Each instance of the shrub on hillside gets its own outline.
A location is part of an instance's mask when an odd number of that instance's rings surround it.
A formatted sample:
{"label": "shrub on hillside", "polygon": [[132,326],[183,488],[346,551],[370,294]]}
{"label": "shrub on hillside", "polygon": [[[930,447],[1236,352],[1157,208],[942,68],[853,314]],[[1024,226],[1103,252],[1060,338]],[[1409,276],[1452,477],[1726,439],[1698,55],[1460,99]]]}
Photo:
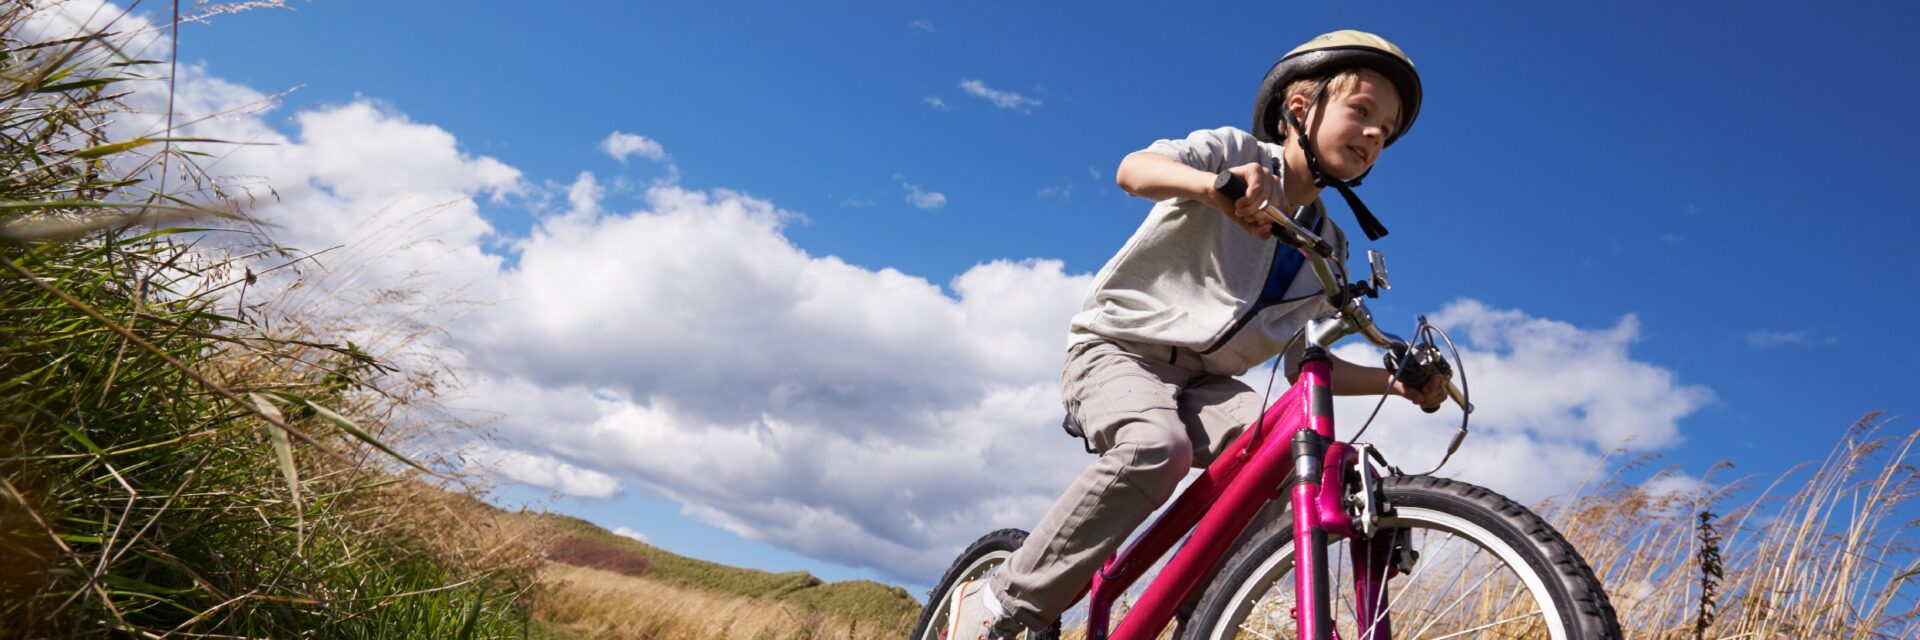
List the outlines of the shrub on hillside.
{"label": "shrub on hillside", "polygon": [[571,565],[596,569],[635,577],[644,576],[651,570],[651,564],[645,558],[607,543],[585,537],[565,537],[554,543],[547,551],[547,559]]}

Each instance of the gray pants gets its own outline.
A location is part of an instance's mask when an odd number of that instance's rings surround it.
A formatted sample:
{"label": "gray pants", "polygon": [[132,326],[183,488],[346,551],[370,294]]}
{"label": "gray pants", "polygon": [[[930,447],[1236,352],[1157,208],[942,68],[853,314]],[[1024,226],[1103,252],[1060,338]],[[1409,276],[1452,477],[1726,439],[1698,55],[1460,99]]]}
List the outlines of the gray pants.
{"label": "gray pants", "polygon": [[1079,422],[1100,457],[1077,477],[1006,565],[995,574],[991,585],[1008,612],[1030,628],[1038,628],[1058,617],[1089,582],[1097,569],[1155,509],[1167,501],[1191,467],[1205,467],[1260,413],[1263,398],[1235,378],[1187,369],[1172,362],[1197,363],[1196,359],[1176,357],[1170,347],[1093,341],[1071,348],[1061,376],[1065,407]]}

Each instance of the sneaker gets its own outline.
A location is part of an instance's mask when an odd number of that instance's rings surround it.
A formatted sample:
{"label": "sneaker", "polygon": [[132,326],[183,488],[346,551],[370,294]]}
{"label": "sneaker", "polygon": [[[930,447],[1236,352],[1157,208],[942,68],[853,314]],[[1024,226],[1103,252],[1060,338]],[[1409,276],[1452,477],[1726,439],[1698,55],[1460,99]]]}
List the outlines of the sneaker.
{"label": "sneaker", "polygon": [[985,578],[962,583],[955,591],[949,602],[948,625],[941,640],[1012,640],[1019,629],[1017,624],[1011,617],[995,614],[983,598],[993,598]]}

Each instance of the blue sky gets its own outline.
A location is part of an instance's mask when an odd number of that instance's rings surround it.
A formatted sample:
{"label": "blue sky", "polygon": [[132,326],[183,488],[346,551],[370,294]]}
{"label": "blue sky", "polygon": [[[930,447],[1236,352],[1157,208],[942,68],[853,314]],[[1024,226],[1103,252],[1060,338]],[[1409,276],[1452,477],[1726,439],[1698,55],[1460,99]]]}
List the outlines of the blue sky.
{"label": "blue sky", "polygon": [[[1920,207],[1898,174],[1911,173],[1918,57],[1908,45],[1920,13],[1905,3],[1321,3],[750,3],[388,3],[317,0],[183,27],[180,56],[211,77],[267,94],[300,87],[256,118],[297,146],[317,129],[301,117],[371,104],[376,119],[444,131],[463,159],[491,158],[518,171],[517,186],[454,187],[489,228],[477,245],[506,275],[530,275],[543,229],[591,171],[600,221],[661,214],[660,184],[724,201],[738,193],[773,208],[740,244],[836,260],[858,277],[919,279],[954,300],[967,298],[956,280],[1000,260],[1043,276],[1055,260],[1069,310],[1073,277],[1095,272],[1132,232],[1150,205],[1113,187],[1113,169],[1127,152],[1200,128],[1247,125],[1254,85],[1277,56],[1318,32],[1354,27],[1384,34],[1415,58],[1428,92],[1417,126],[1387,154],[1360,193],[1393,232],[1377,244],[1392,265],[1395,287],[1374,312],[1399,328],[1463,299],[1597,336],[1632,325],[1600,359],[1624,360],[1677,398],[1669,435],[1657,429],[1638,446],[1698,473],[1717,460],[1763,477],[1823,454],[1855,418],[1872,409],[1914,416],[1916,374],[1905,320],[1920,314],[1912,249]],[[773,530],[831,516],[889,541],[887,516],[804,495],[765,497],[802,515],[730,505],[725,491],[610,462],[541,429],[569,429],[564,407],[533,426],[505,426],[506,446],[620,481],[617,498],[546,497],[552,487],[509,486],[500,494],[636,531],[671,551],[742,565],[905,583],[941,550],[922,550],[875,562]],[[657,417],[689,405],[715,425],[737,418],[780,433],[754,388],[726,389],[734,379],[717,373],[701,395],[631,370],[633,360],[568,369],[530,356],[475,353],[507,342],[491,334],[456,341],[483,370],[528,371],[527,388],[597,390],[582,396]],[[943,388],[905,384],[898,389],[849,387],[813,395],[817,416],[869,415],[863,393],[903,393],[939,406]],[[1039,496],[1082,463],[1075,442],[1035,436],[1060,461],[1021,490]],[[600,148],[614,131],[651,139],[663,154],[617,160]],[[968,522],[1031,526],[1032,499]],[[782,312],[749,296],[722,312],[747,318]],[[859,366],[938,369],[944,362],[886,360],[887,350]],[[623,331],[620,317],[598,317],[603,334],[558,339],[588,344]],[[867,434],[845,440],[903,452],[913,441]],[[621,296],[622,276],[645,282],[650,273],[614,273],[600,296]],[[723,278],[685,295],[733,299]],[[660,360],[698,380],[709,363]],[[957,478],[1019,475],[1010,463]],[[1051,370],[1017,378],[1043,388]],[[1581,421],[1594,406],[1565,409]],[[1335,198],[1336,219],[1354,228]]]}

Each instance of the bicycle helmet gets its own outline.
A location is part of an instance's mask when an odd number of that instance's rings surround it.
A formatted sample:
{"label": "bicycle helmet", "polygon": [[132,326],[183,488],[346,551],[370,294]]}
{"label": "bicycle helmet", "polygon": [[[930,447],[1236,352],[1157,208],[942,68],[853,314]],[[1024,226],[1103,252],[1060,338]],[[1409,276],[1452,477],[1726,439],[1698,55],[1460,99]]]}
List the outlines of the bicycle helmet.
{"label": "bicycle helmet", "polygon": [[1260,141],[1279,144],[1284,140],[1275,125],[1283,117],[1294,132],[1304,153],[1307,166],[1316,187],[1332,186],[1342,195],[1370,240],[1377,240],[1389,233],[1353,191],[1371,170],[1345,182],[1324,174],[1306,128],[1285,105],[1287,87],[1297,80],[1318,78],[1319,84],[1309,101],[1319,105],[1334,73],[1351,68],[1363,68],[1379,72],[1394,85],[1401,98],[1402,110],[1399,127],[1383,144],[1389,147],[1411,128],[1421,106],[1422,92],[1418,73],[1410,59],[1396,46],[1379,36],[1355,30],[1342,30],[1321,35],[1294,49],[1275,63],[1261,83],[1254,110],[1254,136]]}
{"label": "bicycle helmet", "polygon": [[1281,143],[1281,134],[1275,127],[1285,103],[1284,92],[1294,81],[1307,78],[1329,78],[1337,71],[1355,67],[1365,68],[1378,72],[1394,84],[1401,98],[1402,112],[1398,128],[1385,144],[1390,145],[1410,129],[1419,112],[1422,100],[1422,87],[1418,73],[1410,59],[1394,44],[1374,34],[1353,30],[1343,30],[1321,35],[1292,50],[1275,63],[1260,85],[1253,115],[1254,135],[1263,142]]}

